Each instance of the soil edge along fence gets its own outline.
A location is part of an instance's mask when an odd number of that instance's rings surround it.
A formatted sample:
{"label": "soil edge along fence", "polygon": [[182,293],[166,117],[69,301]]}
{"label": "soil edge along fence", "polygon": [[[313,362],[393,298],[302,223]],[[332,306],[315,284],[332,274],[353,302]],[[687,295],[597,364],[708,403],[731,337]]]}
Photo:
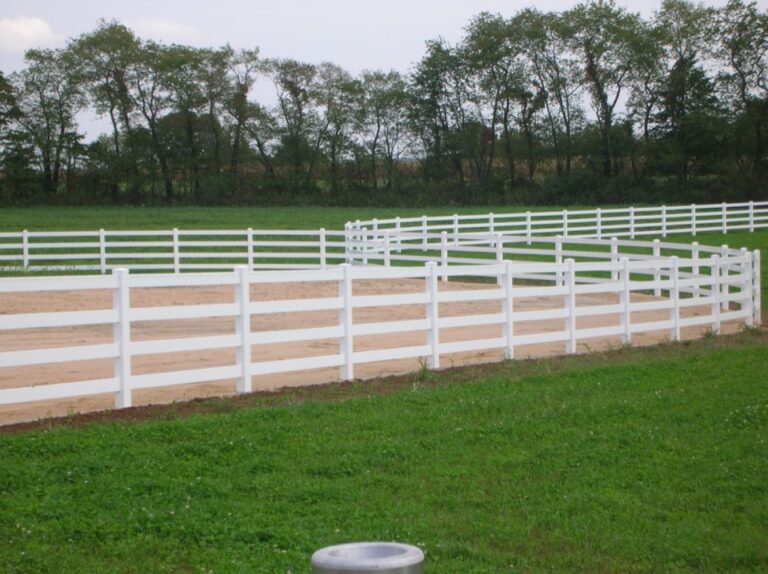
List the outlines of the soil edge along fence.
{"label": "soil edge along fence", "polygon": [[[495,224],[492,231],[415,230],[402,224],[398,230],[380,222],[374,230],[350,225],[342,232],[269,231],[225,232],[188,232],[196,237],[229,237],[217,245],[219,257],[197,257],[196,268],[183,268],[185,250],[206,242],[172,232],[174,273],[139,273],[141,262],[133,270],[113,267],[109,257],[88,268],[101,274],[47,277],[9,277],[0,279],[0,297],[43,295],[53,303],[58,294],[84,291],[109,294],[111,305],[85,310],[39,310],[0,314],[0,337],[30,330],[96,328],[106,338],[96,343],[55,345],[0,351],[0,375],[41,366],[97,361],[112,364],[106,377],[28,385],[22,376],[0,387],[0,406],[96,395],[112,395],[115,408],[132,406],[136,391],[227,380],[235,392],[251,392],[254,377],[333,368],[341,380],[355,379],[362,365],[408,360],[438,368],[457,355],[490,351],[509,358],[524,357],[533,345],[559,345],[562,353],[575,353],[600,340],[627,344],[646,333],[667,341],[761,323],[760,251],[620,238],[507,234],[496,217],[484,216]],[[136,291],[210,287],[230,293],[225,303],[143,305],[136,302]],[[230,331],[189,337],[136,337],[137,327],[160,321],[213,319],[226,321]],[[231,360],[210,366],[184,368],[183,362],[151,373],[134,368],[142,356],[222,350]],[[261,348],[284,343],[300,348],[317,341],[324,341],[311,355],[273,359],[259,352]],[[752,227],[766,227],[766,204],[748,204]],[[326,313],[326,324],[309,326],[288,319],[305,313]],[[291,297],[294,284],[313,284],[312,296]],[[253,296],[268,285],[280,296],[265,300]],[[210,266],[230,266],[228,271],[181,273]],[[385,345],[368,345],[371,337],[390,337]],[[530,305],[533,300],[548,301],[546,309]],[[133,244],[130,232],[121,232],[124,243]],[[54,234],[72,250],[70,237]],[[398,290],[377,289],[395,283]],[[146,232],[154,242],[161,233]],[[278,260],[280,268],[264,270]],[[394,309],[411,309],[401,316]]]}

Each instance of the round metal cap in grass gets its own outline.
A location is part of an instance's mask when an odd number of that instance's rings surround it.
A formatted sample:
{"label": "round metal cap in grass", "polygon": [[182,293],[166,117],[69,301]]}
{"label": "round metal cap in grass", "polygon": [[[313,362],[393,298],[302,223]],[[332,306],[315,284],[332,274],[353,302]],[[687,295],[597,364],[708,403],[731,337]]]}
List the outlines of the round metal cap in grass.
{"label": "round metal cap in grass", "polygon": [[314,553],[311,560],[313,574],[360,574],[372,572],[380,574],[423,574],[424,553],[418,548],[411,545],[387,542],[363,542],[337,545],[321,549]]}

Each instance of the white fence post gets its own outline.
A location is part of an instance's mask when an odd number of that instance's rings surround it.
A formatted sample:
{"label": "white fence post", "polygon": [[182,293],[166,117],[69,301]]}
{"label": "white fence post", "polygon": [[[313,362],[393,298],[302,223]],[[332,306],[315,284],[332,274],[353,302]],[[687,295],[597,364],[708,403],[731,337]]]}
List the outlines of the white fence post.
{"label": "white fence post", "polygon": [[247,253],[247,266],[249,270],[254,270],[254,248],[253,229],[249,227],[246,231]]}
{"label": "white fence post", "polygon": [[667,234],[667,221],[666,206],[662,204],[661,209],[661,228],[662,238],[666,238]]}
{"label": "white fence post", "polygon": [[488,222],[489,222],[489,233],[492,237],[495,233],[495,220],[494,213],[490,212],[488,216],[489,218]]}
{"label": "white fence post", "polygon": [[101,275],[106,274],[107,269],[106,250],[106,233],[103,228],[99,230],[99,249],[100,271]]}
{"label": "white fence post", "polygon": [[386,230],[382,233],[384,233],[384,263],[385,267],[391,267],[391,234],[390,230]]}
{"label": "white fence post", "polygon": [[441,254],[441,267],[443,272],[442,277],[442,281],[448,281],[448,247],[447,232],[442,230],[441,235],[441,241],[440,239],[441,247],[440,246]]}
{"label": "white fence post", "polygon": [[319,232],[320,254],[320,266],[323,271],[327,268],[327,237],[325,228],[320,228]]}
{"label": "white fence post", "polygon": [[566,306],[567,312],[565,328],[569,335],[569,339],[566,343],[566,353],[572,354],[576,352],[576,301],[575,284],[576,286],[575,276],[574,259],[568,258],[566,261],[567,268],[566,273],[566,279],[568,292],[566,296]]}
{"label": "white fence post", "polygon": [[671,334],[673,341],[680,341],[680,316],[681,312],[680,303],[679,272],[679,261],[677,256],[672,256],[671,261],[671,278],[672,286],[670,291],[670,295],[672,300],[672,306],[671,310],[673,323],[673,328]]}
{"label": "white fence post", "polygon": [[343,380],[351,380],[354,376],[353,335],[352,329],[353,324],[352,288],[351,264],[342,264],[342,277],[339,284],[339,295],[341,300],[340,319],[340,324],[342,331],[342,335],[340,341],[340,352],[343,359],[343,363],[340,369],[340,378]]}
{"label": "white fence post", "polygon": [[236,389],[238,393],[247,393],[252,391],[251,360],[251,334],[250,295],[249,266],[236,266],[237,280],[235,287],[235,301],[238,308],[238,314],[236,322],[236,332],[240,342],[237,352],[237,363],[241,370],[241,374],[238,380]]}
{"label": "white fence post", "polygon": [[[559,267],[563,262],[563,250],[562,246],[563,242],[563,238],[558,235],[555,239],[555,262]],[[561,287],[563,284],[563,274],[562,269],[558,268],[556,274],[556,286]]]}
{"label": "white fence post", "polygon": [[427,318],[429,323],[428,342],[431,351],[428,363],[429,367],[435,369],[440,367],[439,339],[438,292],[438,281],[437,268],[435,262],[427,262],[426,267],[427,267],[426,288],[428,297],[427,310]]}
{"label": "white fence post", "polygon": [[752,291],[753,280],[752,261],[751,253],[744,247],[740,249],[741,260],[740,263],[741,276],[740,291],[740,308],[747,311],[746,325],[750,327],[754,326],[753,296]]}
{"label": "white fence post", "polygon": [[180,273],[180,259],[179,236],[179,232],[177,228],[173,228],[172,232],[173,252],[173,266],[175,275]]}
{"label": "white fence post", "polygon": [[635,209],[633,206],[629,208],[629,227],[630,239],[635,239]]}
{"label": "white fence post", "polygon": [[697,231],[696,206],[695,204],[691,204],[690,208],[691,212],[691,225],[692,235],[696,237]]}
{"label": "white fence post", "polygon": [[754,300],[753,304],[754,322],[758,327],[762,324],[761,309],[761,254],[760,250],[753,250],[753,269],[754,277],[753,290]]}
{"label": "white fence post", "polygon": [[[496,255],[496,260],[497,264],[501,265],[504,260],[504,241],[505,239],[503,234],[499,233],[495,235]],[[497,284],[501,287],[503,279],[500,274],[497,278]]]}
{"label": "white fence post", "polygon": [[750,232],[754,232],[754,202],[750,200],[749,205],[749,230]]}
{"label": "white fence post", "polygon": [[[700,274],[700,251],[698,242],[694,241],[691,246],[692,264],[692,274],[694,275],[694,279],[698,278]],[[693,288],[693,297],[700,297],[700,286],[696,284]]]}
{"label": "white fence post", "polygon": [[368,227],[362,227],[361,232],[361,242],[360,247],[363,255],[362,260],[363,265],[368,265],[368,253],[369,249],[368,244],[369,240],[368,233]]}
{"label": "white fence post", "polygon": [[[730,305],[728,299],[730,292],[729,278],[730,276],[730,265],[726,262],[722,265],[721,274],[721,306],[722,310],[727,311]],[[726,260],[729,256],[729,249],[727,244],[721,245],[721,257]]]}
{"label": "white fence post", "polygon": [[29,233],[26,229],[22,231],[22,266],[24,270],[29,269]]}
{"label": "white fence post", "polygon": [[620,295],[620,305],[622,306],[621,325],[623,330],[622,337],[623,344],[631,344],[631,295],[630,282],[629,259],[625,257],[620,258],[621,270],[621,279],[622,285]]}
{"label": "white fence post", "polygon": [[602,239],[602,213],[601,208],[596,208],[596,235],[598,240]]}
{"label": "white fence post", "polygon": [[506,343],[505,356],[508,359],[514,359],[514,346],[513,342],[514,332],[514,302],[513,265],[511,261],[505,261],[505,296],[504,300],[505,322],[504,326],[505,330],[505,339]]}
{"label": "white fence post", "polygon": [[654,290],[654,297],[661,297],[661,287],[659,284],[661,280],[661,271],[660,262],[661,254],[660,241],[654,238],[653,243],[654,271],[654,281],[655,285]]}
{"label": "white fence post", "polygon": [[458,214],[453,214],[452,219],[453,217],[453,231],[454,235],[458,235],[459,231],[459,218]]}
{"label": "white fence post", "polygon": [[720,321],[720,264],[718,255],[712,255],[710,259],[711,277],[711,290],[712,302],[711,306],[712,324],[712,329],[713,333],[718,334],[721,328]]}
{"label": "white fence post", "polygon": [[527,210],[526,215],[526,230],[527,244],[531,246],[532,240],[532,227],[531,212]]}
{"label": "white fence post", "polygon": [[[610,240],[610,257],[611,263],[619,263],[618,252],[618,241],[617,237],[613,236]],[[618,280],[619,274],[618,270],[614,269],[611,273],[611,277],[612,281]]]}
{"label": "white fence post", "polygon": [[117,346],[117,356],[114,360],[114,376],[117,381],[119,389],[115,394],[115,408],[126,408],[132,406],[131,369],[131,357],[130,290],[128,270],[124,268],[114,269],[113,274],[117,280],[117,286],[113,293],[113,308],[117,313],[117,320],[113,327],[113,339]]}
{"label": "white fence post", "polygon": [[426,215],[423,215],[421,219],[422,241],[422,251],[426,251],[428,241],[427,237],[428,231],[428,219]]}
{"label": "white fence post", "polygon": [[722,232],[723,234],[727,234],[727,206],[726,202],[723,202],[722,205],[721,209],[722,213]]}
{"label": "white fence post", "polygon": [[346,222],[344,228],[344,252],[345,256],[343,261],[348,264],[351,263],[351,255],[350,251],[351,247],[350,240],[351,242],[351,222]]}
{"label": "white fence post", "polygon": [[568,237],[568,212],[567,210],[563,210],[562,215],[562,234],[564,237]]}

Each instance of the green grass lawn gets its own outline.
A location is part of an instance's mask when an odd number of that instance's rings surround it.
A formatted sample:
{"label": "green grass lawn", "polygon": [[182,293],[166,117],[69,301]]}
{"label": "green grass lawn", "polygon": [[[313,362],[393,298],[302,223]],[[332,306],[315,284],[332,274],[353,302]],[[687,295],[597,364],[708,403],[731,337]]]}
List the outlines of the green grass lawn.
{"label": "green grass lawn", "polygon": [[765,572],[768,568],[768,438],[768,334],[753,332],[734,337],[715,337],[696,342],[542,361],[524,361],[416,375],[409,380],[377,381],[265,399],[253,396],[246,408],[221,398],[190,417],[178,418],[170,406],[164,418],[155,421],[95,423],[0,435],[0,572],[222,572],[305,573],[313,550],[344,541],[395,540],[420,545],[427,553],[427,571],[434,574],[488,572]]}

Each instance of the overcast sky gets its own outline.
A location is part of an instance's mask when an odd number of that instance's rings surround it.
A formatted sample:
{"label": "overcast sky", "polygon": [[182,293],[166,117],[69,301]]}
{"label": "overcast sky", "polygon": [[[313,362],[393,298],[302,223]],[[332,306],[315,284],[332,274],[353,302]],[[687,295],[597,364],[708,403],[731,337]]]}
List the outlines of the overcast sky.
{"label": "overcast sky", "polygon": [[[382,0],[31,0],[0,0],[0,67],[6,74],[23,66],[23,50],[34,47],[62,47],[68,39],[96,29],[98,18],[118,20],[133,29],[141,38],[199,46],[214,47],[228,43],[235,48],[260,47],[262,57],[291,58],[315,63],[331,61],[354,73],[367,69],[396,69],[405,72],[424,54],[424,41],[441,36],[452,42],[459,40],[463,29],[473,15],[485,10],[510,16],[524,7],[534,6],[543,11],[561,11],[577,4],[571,0]],[[635,10],[648,17],[660,6],[660,0],[617,3]],[[723,5],[725,0],[706,0],[707,5]],[[768,0],[759,0],[758,4],[765,9]]]}
{"label": "overcast sky", "polygon": [[[235,49],[259,47],[261,56],[267,58],[290,58],[313,63],[330,61],[354,73],[367,69],[396,69],[405,73],[423,56],[425,41],[441,36],[451,42],[458,41],[471,17],[483,11],[501,14],[507,18],[524,7],[534,6],[542,11],[563,11],[577,4],[575,0],[383,0],[26,0],[0,0],[0,70],[7,74],[23,67],[23,54],[26,49],[40,47],[63,47],[68,40],[95,29],[100,18],[120,21],[144,39],[203,47],[216,47],[228,43]],[[649,18],[660,5],[661,0],[647,0],[639,2],[616,2]],[[268,97],[266,86],[257,86],[256,98]],[[722,6],[727,0],[705,0],[705,5]],[[768,7],[768,0],[758,0],[761,9]]]}

